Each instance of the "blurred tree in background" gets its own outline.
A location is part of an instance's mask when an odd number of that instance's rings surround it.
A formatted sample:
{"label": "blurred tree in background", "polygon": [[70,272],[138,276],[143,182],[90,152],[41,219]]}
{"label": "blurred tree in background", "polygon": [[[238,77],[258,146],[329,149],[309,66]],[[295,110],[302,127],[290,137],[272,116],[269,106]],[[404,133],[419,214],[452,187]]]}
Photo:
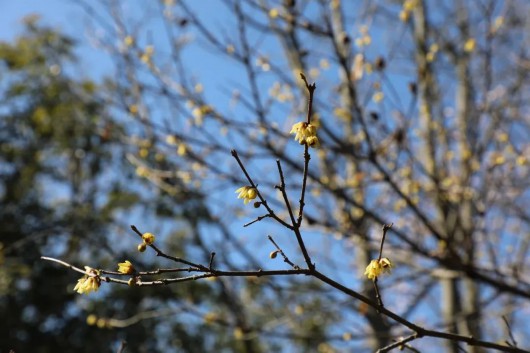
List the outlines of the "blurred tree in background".
{"label": "blurred tree in background", "polygon": [[[237,203],[234,190],[249,183],[229,153],[233,147],[280,219],[290,218],[278,192],[277,158],[283,164],[287,191],[293,205],[297,205],[304,167],[303,149],[294,143],[288,131],[307,114],[307,92],[299,72],[316,82],[313,122],[318,126],[321,147],[311,152],[302,231],[311,258],[319,271],[370,298],[375,298],[373,282],[362,277],[365,266],[378,255],[382,224],[394,223],[385,242],[385,253],[396,265],[395,272],[378,282],[386,307],[420,326],[493,342],[517,341],[519,347],[530,347],[528,254],[530,242],[529,159],[530,147],[528,2],[520,1],[467,1],[377,0],[372,2],[225,0],[207,9],[189,2],[167,0],[148,3],[78,1],[92,21],[92,42],[109,53],[115,65],[115,77],[101,85],[72,79],[64,62],[73,59],[71,40],[29,21],[27,35],[1,48],[3,86],[2,98],[2,224],[2,310],[9,318],[10,336],[2,348],[37,341],[44,351],[58,349],[117,350],[120,341],[127,340],[130,351],[198,352],[203,351],[263,352],[268,351],[374,351],[411,332],[372,308],[308,276],[256,277],[224,277],[162,286],[134,288],[106,284],[90,301],[70,293],[75,280],[67,271],[36,260],[41,255],[53,255],[80,267],[115,269],[117,263],[129,258],[141,271],[176,266],[149,251],[140,255],[126,221],[157,235],[157,244],[165,253],[208,266],[212,251],[216,270],[287,269],[286,264],[267,255],[275,249],[267,239],[269,233],[299,267],[305,262],[292,233],[274,223],[263,208]],[[484,348],[424,338],[410,343],[422,351],[438,346],[443,352],[485,352]],[[245,229],[241,226],[265,214],[266,218]]]}

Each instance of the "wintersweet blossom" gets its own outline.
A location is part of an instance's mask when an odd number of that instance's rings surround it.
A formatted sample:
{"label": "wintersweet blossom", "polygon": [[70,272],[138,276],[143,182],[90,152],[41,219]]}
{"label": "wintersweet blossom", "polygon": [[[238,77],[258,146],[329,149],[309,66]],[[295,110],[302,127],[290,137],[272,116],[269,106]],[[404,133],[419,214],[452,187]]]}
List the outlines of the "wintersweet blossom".
{"label": "wintersweet blossom", "polygon": [[295,134],[295,140],[302,144],[307,144],[311,147],[317,147],[319,144],[318,136],[317,138],[316,133],[317,129],[316,126],[306,122],[300,122],[293,125],[290,134]]}
{"label": "wintersweet blossom", "polygon": [[142,236],[142,238],[145,244],[149,245],[153,244],[155,240],[155,236],[151,233],[144,233]]}
{"label": "wintersweet blossom", "polygon": [[122,263],[118,263],[118,272],[125,274],[130,274],[134,273],[135,270],[134,267],[130,261],[126,260]]}
{"label": "wintersweet blossom", "polygon": [[376,259],[371,261],[369,265],[366,268],[364,275],[365,275],[370,279],[374,280],[379,276],[384,273],[389,273],[393,265],[391,262],[388,258],[382,258],[380,259]]}
{"label": "wintersweet blossom", "polygon": [[255,199],[257,195],[257,190],[254,188],[250,186],[243,186],[234,192],[239,193],[238,198],[243,198],[244,200],[244,204],[248,204],[251,200]]}
{"label": "wintersweet blossom", "polygon": [[91,273],[86,275],[79,279],[78,282],[74,288],[74,290],[80,294],[87,294],[93,291],[98,291],[101,281],[99,277],[99,271],[98,271],[87,266],[85,266],[86,273]]}

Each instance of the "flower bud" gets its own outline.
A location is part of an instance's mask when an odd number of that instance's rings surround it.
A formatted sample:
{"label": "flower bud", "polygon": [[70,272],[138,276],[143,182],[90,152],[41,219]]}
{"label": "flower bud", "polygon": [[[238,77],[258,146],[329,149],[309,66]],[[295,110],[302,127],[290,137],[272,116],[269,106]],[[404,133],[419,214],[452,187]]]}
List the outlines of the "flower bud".
{"label": "flower bud", "polygon": [[155,236],[151,233],[144,233],[142,236],[143,241],[148,245],[149,245],[153,244],[155,240]]}

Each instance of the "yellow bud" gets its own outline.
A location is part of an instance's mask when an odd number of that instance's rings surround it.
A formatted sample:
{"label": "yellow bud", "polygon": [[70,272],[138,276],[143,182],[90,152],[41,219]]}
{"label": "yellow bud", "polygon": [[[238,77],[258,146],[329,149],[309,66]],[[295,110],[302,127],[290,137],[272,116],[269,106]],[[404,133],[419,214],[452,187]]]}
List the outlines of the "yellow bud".
{"label": "yellow bud", "polygon": [[475,51],[474,50],[476,46],[476,41],[474,38],[470,38],[465,42],[464,47],[464,51],[469,53],[473,51]]}
{"label": "yellow bud", "polygon": [[97,320],[96,324],[98,328],[104,328],[107,324],[107,323],[106,319],[102,318],[101,318],[97,319]]}
{"label": "yellow bud", "polygon": [[151,233],[144,233],[142,236],[142,238],[145,243],[145,244],[149,245],[153,244],[155,240],[155,236]]}
{"label": "yellow bud", "polygon": [[145,251],[147,246],[146,243],[143,243],[139,244],[137,248],[139,252],[143,252]]}
{"label": "yellow bud", "polygon": [[92,326],[96,324],[97,320],[97,316],[93,314],[91,314],[87,316],[86,321],[87,325],[88,325]]}
{"label": "yellow bud", "polygon": [[276,258],[279,251],[277,250],[273,251],[269,254],[270,259],[271,258],[272,259]]}
{"label": "yellow bud", "polygon": [[269,16],[272,18],[274,18],[278,17],[279,13],[279,12],[277,8],[273,8],[269,10]]}
{"label": "yellow bud", "polygon": [[126,36],[124,40],[124,44],[127,46],[132,46],[134,43],[134,38],[131,36]]}

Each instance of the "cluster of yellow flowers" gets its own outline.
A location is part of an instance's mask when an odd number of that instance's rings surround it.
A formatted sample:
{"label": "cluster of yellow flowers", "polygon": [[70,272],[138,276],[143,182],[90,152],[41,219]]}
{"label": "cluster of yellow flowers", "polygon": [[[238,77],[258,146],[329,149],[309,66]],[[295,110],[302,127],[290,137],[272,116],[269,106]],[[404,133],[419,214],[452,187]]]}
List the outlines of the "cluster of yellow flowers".
{"label": "cluster of yellow flowers", "polygon": [[95,292],[100,288],[101,280],[99,276],[100,272],[85,265],[85,270],[88,274],[79,279],[78,282],[74,288],[74,290],[80,294],[87,294],[93,291]]}
{"label": "cluster of yellow flowers", "polygon": [[366,268],[364,275],[365,275],[370,279],[374,280],[381,275],[381,274],[390,272],[390,271],[393,266],[392,262],[387,258],[383,258],[379,259],[376,259],[371,261],[369,265]]}
{"label": "cluster of yellow flowers", "polygon": [[137,248],[139,252],[143,252],[146,250],[147,246],[153,244],[155,240],[155,236],[151,233],[144,233],[142,236],[143,243],[139,244]]}
{"label": "cluster of yellow flowers", "polygon": [[418,6],[419,2],[418,0],[405,0],[403,4],[403,7],[399,15],[401,21],[406,22],[408,21],[413,10]]}
{"label": "cluster of yellow flowers", "polygon": [[317,129],[316,126],[306,122],[300,122],[293,125],[290,134],[295,134],[295,140],[302,144],[306,144],[311,147],[316,147],[320,146],[318,138],[316,134]]}
{"label": "cluster of yellow flowers", "polygon": [[[297,141],[301,144],[306,144],[310,147],[314,148],[319,146],[320,144],[318,137],[316,136],[317,128],[316,126],[310,123],[304,122],[298,122],[293,125],[290,134],[295,134],[295,141]],[[249,186],[245,186],[238,188],[235,192],[239,194],[238,198],[244,198],[244,204],[248,204],[252,200],[254,200],[257,196],[257,191],[255,187]]]}
{"label": "cluster of yellow flowers", "polygon": [[234,192],[239,193],[238,198],[243,198],[244,200],[244,204],[248,204],[251,200],[255,199],[257,195],[257,189],[250,186],[243,186]]}

